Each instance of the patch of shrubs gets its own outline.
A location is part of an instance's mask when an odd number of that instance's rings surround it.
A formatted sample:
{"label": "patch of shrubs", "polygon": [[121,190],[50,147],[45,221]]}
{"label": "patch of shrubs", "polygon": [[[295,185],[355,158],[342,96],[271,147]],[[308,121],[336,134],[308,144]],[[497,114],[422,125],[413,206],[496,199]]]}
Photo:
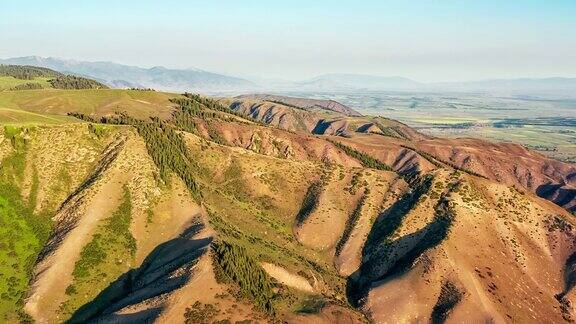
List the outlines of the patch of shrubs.
{"label": "patch of shrubs", "polygon": [[573,227],[572,225],[559,215],[553,215],[555,216],[550,216],[542,221],[544,222],[544,223],[549,232],[554,232],[552,231],[558,230],[565,233],[572,231]]}
{"label": "patch of shrubs", "polygon": [[210,304],[204,304],[198,301],[196,301],[191,307],[187,308],[184,315],[186,324],[207,324],[212,323],[212,319],[217,315],[218,315],[220,311],[214,305]]}
{"label": "patch of shrubs", "polygon": [[98,121],[92,117],[83,113],[77,112],[68,112],[67,115],[85,121],[92,123],[97,123]]}
{"label": "patch of shrubs", "polygon": [[198,103],[202,107],[209,110],[218,111],[245,119],[249,120],[254,123],[265,126],[267,126],[266,124],[259,121],[243,114],[237,112],[233,110],[228,107],[224,106],[217,101],[213,99],[206,97],[201,96],[197,94],[185,93],[184,96],[192,101]]}
{"label": "patch of shrubs", "polygon": [[297,313],[308,314],[316,314],[320,312],[328,303],[328,302],[323,296],[319,296],[315,295],[308,298],[303,301],[299,306],[297,310]]}
{"label": "patch of shrubs", "polygon": [[375,125],[380,129],[381,133],[382,136],[393,137],[391,138],[407,139],[407,136],[400,131],[399,129],[391,127],[386,127],[381,124],[382,123],[376,122]]}
{"label": "patch of shrubs", "polygon": [[62,75],[48,81],[51,85],[51,86],[57,89],[73,90],[74,89],[108,89],[108,87],[103,84],[93,80],[81,77],[69,75]]}
{"label": "patch of shrubs", "polygon": [[89,125],[88,123],[88,128],[89,132],[95,135],[96,137],[101,138],[105,133],[105,129],[102,125],[98,125],[90,123]]}
{"label": "patch of shrubs", "polygon": [[31,80],[38,77],[55,77],[62,76],[62,74],[52,70],[45,68],[32,66],[10,65],[0,65],[0,76],[9,76],[13,77],[17,79],[26,80]]}
{"label": "patch of shrubs", "polygon": [[17,315],[24,323],[28,318],[21,310],[23,301],[26,296],[26,290],[38,255],[52,228],[51,218],[45,216],[44,212],[36,214],[34,210],[36,203],[35,199],[37,190],[37,174],[33,166],[33,177],[27,202],[23,198],[20,189],[26,167],[27,143],[23,135],[28,132],[29,128],[10,126],[4,126],[4,136],[11,141],[14,151],[3,158],[0,164],[0,269],[0,319],[5,319],[5,316]]}

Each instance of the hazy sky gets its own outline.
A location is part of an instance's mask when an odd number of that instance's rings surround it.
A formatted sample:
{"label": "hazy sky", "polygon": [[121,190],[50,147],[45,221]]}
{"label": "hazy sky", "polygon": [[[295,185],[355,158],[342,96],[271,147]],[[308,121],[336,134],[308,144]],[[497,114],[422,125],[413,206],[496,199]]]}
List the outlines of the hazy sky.
{"label": "hazy sky", "polygon": [[181,68],[194,67],[232,75],[300,79],[326,73],[358,73],[380,75],[399,75],[425,81],[463,80],[508,77],[576,76],[576,1],[485,0],[391,1],[322,1],[276,1],[216,0],[194,1],[121,1],[56,1],[0,0],[0,58],[35,55],[88,60],[102,60],[147,67],[158,65]]}

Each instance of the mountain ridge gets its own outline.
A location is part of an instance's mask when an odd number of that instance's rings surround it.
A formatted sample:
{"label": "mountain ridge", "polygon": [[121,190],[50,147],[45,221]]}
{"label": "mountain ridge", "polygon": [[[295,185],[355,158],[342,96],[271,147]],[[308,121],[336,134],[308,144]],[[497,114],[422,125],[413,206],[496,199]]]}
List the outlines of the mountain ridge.
{"label": "mountain ridge", "polygon": [[16,58],[0,59],[0,64],[31,65],[49,68],[59,72],[75,74],[101,80],[113,87],[148,88],[154,88],[158,90],[173,91],[206,91],[218,89],[253,89],[257,86],[250,81],[239,78],[219,74],[197,69],[171,69],[159,66],[145,68],[120,64],[107,61],[99,61],[93,62],[61,59],[52,57],[29,56]]}
{"label": "mountain ridge", "polygon": [[[215,99],[193,94],[179,95],[146,90],[62,90],[0,91],[0,99],[10,104],[5,109],[38,115],[70,117],[51,124],[9,121],[0,132],[0,218],[4,225],[0,239],[13,264],[0,270],[14,285],[0,285],[3,296],[0,311],[6,321],[73,322],[100,321],[178,323],[211,323],[221,321],[352,323],[421,321],[487,322],[559,322],[573,319],[576,291],[570,278],[576,249],[576,220],[567,210],[574,210],[574,166],[552,160],[513,144],[494,144],[479,140],[430,139],[400,123],[380,117],[348,116],[332,111],[306,110],[306,100],[283,104],[250,97],[234,110],[239,98]],[[299,123],[282,123],[296,114],[313,125],[295,130]],[[559,195],[537,193],[542,184],[558,191]],[[27,213],[5,213],[11,210],[19,208]]]}
{"label": "mountain ridge", "polygon": [[292,81],[261,78],[244,78],[215,73],[196,68],[176,69],[157,66],[146,68],[120,64],[108,61],[100,61],[90,62],[71,59],[62,59],[53,57],[25,56],[24,57],[0,59],[0,64],[31,65],[50,68],[63,73],[69,73],[92,78],[116,88],[153,88],[158,90],[179,92],[194,91],[212,93],[225,92],[248,93],[268,91],[380,91],[451,92],[486,92],[504,94],[535,95],[550,95],[573,96],[576,91],[576,77],[544,77],[498,78],[467,81],[433,82],[421,82],[400,76],[388,76],[348,73],[329,73],[298,81]]}

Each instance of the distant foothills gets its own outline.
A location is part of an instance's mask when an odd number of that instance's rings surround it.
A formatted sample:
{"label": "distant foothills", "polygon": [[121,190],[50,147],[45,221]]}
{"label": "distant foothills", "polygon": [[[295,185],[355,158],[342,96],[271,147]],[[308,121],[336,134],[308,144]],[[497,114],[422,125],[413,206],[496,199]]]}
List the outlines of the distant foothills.
{"label": "distant foothills", "polygon": [[533,96],[546,95],[566,97],[576,97],[576,78],[562,77],[538,78],[499,79],[459,82],[424,83],[398,76],[381,76],[337,73],[321,75],[311,79],[299,81],[291,81],[272,79],[253,79],[230,76],[197,69],[172,69],[161,67],[144,68],[119,64],[111,62],[92,62],[72,60],[51,57],[27,56],[14,58],[0,59],[0,64],[27,65],[48,68],[64,73],[94,79],[112,88],[151,88],[164,91],[184,92],[192,90],[205,93],[218,92],[232,92],[245,93],[259,91],[266,92],[299,91],[322,92],[379,91],[484,92],[502,95],[516,95]]}

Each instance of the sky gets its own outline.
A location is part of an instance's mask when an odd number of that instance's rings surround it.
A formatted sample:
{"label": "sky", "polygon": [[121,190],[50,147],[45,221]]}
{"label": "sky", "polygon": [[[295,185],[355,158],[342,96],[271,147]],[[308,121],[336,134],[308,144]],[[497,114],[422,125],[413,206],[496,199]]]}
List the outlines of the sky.
{"label": "sky", "polygon": [[576,78],[576,0],[484,0],[354,1],[324,0],[260,1],[242,0],[152,1],[138,0],[62,1],[0,0],[0,58],[34,55],[93,61],[108,61],[145,67],[196,68],[235,76],[300,80],[327,73],[351,73],[406,77],[421,81],[454,81],[499,78],[563,76]]}

